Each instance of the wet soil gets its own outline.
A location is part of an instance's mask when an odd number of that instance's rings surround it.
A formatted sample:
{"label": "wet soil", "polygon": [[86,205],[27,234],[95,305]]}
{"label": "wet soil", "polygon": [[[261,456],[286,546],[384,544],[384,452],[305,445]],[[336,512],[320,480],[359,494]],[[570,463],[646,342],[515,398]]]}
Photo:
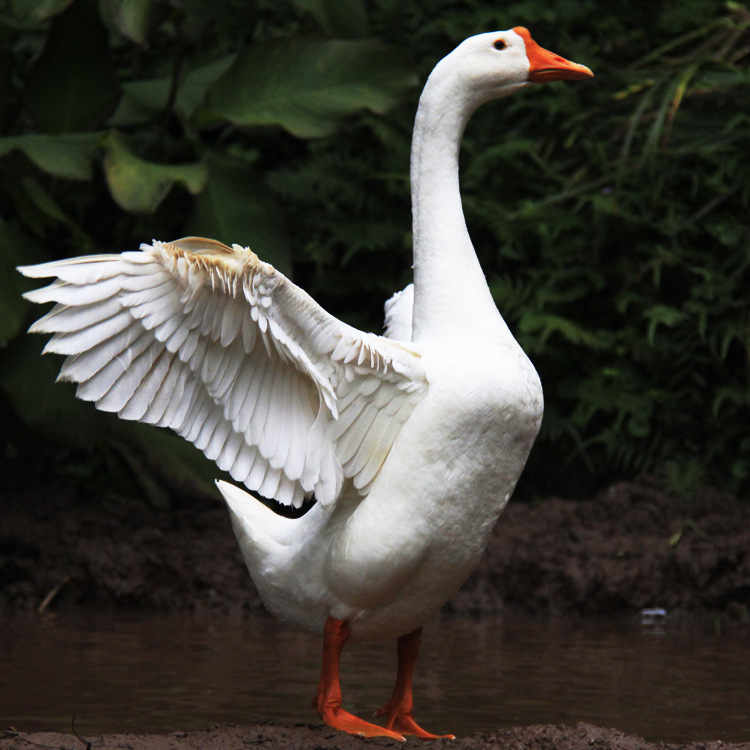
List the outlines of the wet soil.
{"label": "wet soil", "polygon": [[[716,491],[704,490],[689,500],[668,496],[648,480],[614,485],[592,500],[575,501],[551,498],[535,504],[511,502],[498,523],[480,566],[445,609],[460,614],[496,613],[505,608],[545,614],[623,614],[659,606],[673,613],[710,612],[745,619],[750,611],[750,505]],[[176,509],[159,511],[139,499],[104,500],[61,481],[30,486],[0,481],[0,508],[0,612],[36,609],[67,610],[81,606],[162,611],[223,611],[237,613],[262,607],[238,551],[225,506],[218,496],[186,492]]]}
{"label": "wet soil", "polygon": [[[634,613],[648,607],[663,607],[673,615],[696,613],[747,621],[750,610],[750,505],[709,489],[688,500],[670,497],[649,480],[614,485],[594,499],[575,501],[551,498],[535,504],[512,502],[499,522],[479,568],[445,609],[458,614],[496,613],[506,608],[538,613],[588,615]],[[39,481],[33,488],[12,479],[0,483],[1,522],[0,527],[0,611],[38,610],[67,611],[80,608],[238,613],[261,608],[236,546],[227,512],[217,497],[186,492],[178,509],[158,510],[139,500],[103,500],[69,483]],[[363,741],[318,726],[264,725],[243,726],[221,725],[197,732],[162,735],[129,734],[79,738],[69,734],[0,732],[0,750],[43,748],[131,748],[135,750],[238,748],[256,745],[271,748],[361,748]],[[450,743],[452,748],[620,748],[630,750],[661,748],[750,748],[718,742],[677,745],[656,744],[618,731],[581,724],[577,726],[532,726],[458,739]],[[384,740],[370,740],[369,744],[394,744]]]}
{"label": "wet soil", "polygon": [[[328,729],[303,725],[278,725],[262,724],[248,726],[220,725],[196,732],[187,733],[177,732],[167,735],[120,734],[90,737],[52,733],[0,733],[0,750],[32,750],[36,748],[88,750],[207,750],[245,750],[249,747],[284,750],[360,750],[367,747],[401,747],[401,743],[383,738],[364,740]],[[427,745],[421,740],[407,739],[407,747],[448,747],[452,750],[499,748],[506,750],[737,750],[749,748],[749,744],[730,744],[717,741],[683,744],[651,743],[637,736],[585,724],[572,727],[553,725],[536,725],[451,740],[439,740]]]}

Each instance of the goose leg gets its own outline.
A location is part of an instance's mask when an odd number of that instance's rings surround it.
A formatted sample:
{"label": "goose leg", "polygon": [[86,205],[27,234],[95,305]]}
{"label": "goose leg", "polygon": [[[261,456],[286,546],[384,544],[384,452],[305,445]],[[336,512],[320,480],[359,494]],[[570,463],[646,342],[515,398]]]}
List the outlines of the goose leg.
{"label": "goose leg", "polygon": [[404,741],[404,737],[395,731],[364,721],[341,708],[342,698],[339,677],[340,654],[349,636],[347,622],[329,617],[326,622],[324,630],[324,642],[321,674],[316,697],[312,703],[325,724],[339,730],[365,737],[375,737],[382,736]]}
{"label": "goose leg", "polygon": [[386,716],[386,728],[406,734],[412,735],[422,739],[436,739],[440,738],[455,739],[455,735],[436,735],[423,730],[412,718],[413,703],[412,688],[413,672],[420,646],[422,629],[421,628],[398,639],[397,653],[398,659],[397,677],[392,696],[388,703],[376,712],[377,717]]}

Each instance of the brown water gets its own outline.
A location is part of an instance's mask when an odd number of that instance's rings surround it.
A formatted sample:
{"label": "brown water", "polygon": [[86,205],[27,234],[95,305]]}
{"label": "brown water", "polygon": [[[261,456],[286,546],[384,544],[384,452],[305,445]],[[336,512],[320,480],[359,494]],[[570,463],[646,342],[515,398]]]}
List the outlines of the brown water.
{"label": "brown water", "polygon": [[[432,731],[464,734],[535,723],[592,723],[638,734],[652,741],[676,742],[715,739],[738,742],[750,740],[750,626],[734,624],[718,630],[712,621],[670,621],[660,627],[646,627],[636,620],[545,620],[506,615],[501,618],[439,619],[426,627],[415,682],[416,718]],[[247,619],[168,617],[77,616],[17,617],[0,620],[0,727],[14,726],[17,730],[69,730],[73,713],[81,735],[127,731],[162,732],[197,729],[219,722],[248,723],[263,719],[287,722],[313,722],[317,718],[309,705],[317,684],[321,639],[294,631],[261,614]],[[342,681],[346,706],[366,717],[389,697],[394,673],[395,643],[349,645],[343,654]]]}

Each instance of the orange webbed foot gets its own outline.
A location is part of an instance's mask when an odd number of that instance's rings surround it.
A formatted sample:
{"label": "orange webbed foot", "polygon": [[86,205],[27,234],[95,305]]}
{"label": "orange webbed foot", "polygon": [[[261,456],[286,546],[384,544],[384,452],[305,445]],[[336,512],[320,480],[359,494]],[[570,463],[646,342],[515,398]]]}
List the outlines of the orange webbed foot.
{"label": "orange webbed foot", "polygon": [[335,729],[363,737],[385,737],[405,742],[404,733],[423,739],[455,739],[455,735],[436,735],[423,730],[412,718],[412,673],[419,647],[421,628],[398,639],[398,672],[393,694],[390,700],[375,716],[386,716],[385,727],[365,721],[344,710],[342,704],[339,676],[339,663],[341,651],[350,636],[346,621],[328,617],[324,629],[323,661],[317,695],[311,703],[325,724]]}
{"label": "orange webbed foot", "polygon": [[324,630],[324,639],[323,662],[317,694],[312,703],[318,714],[325,724],[335,729],[363,737],[386,737],[400,741],[405,741],[404,737],[396,731],[360,719],[342,708],[342,702],[339,678],[339,660],[341,651],[349,636],[349,631],[346,622],[329,617],[326,622]]}
{"label": "orange webbed foot", "polygon": [[428,732],[419,726],[413,719],[410,713],[403,712],[399,706],[390,703],[379,709],[375,714],[376,718],[386,716],[386,728],[397,731],[404,735],[414,736],[420,739],[428,740],[439,739],[455,739],[455,735],[450,734],[442,735],[438,735]]}
{"label": "orange webbed foot", "polygon": [[350,713],[339,706],[326,705],[321,707],[316,702],[316,707],[319,715],[326,725],[338,730],[366,738],[379,737],[385,737],[403,742],[405,738],[399,732],[366,721]]}
{"label": "orange webbed foot", "polygon": [[386,716],[385,726],[390,729],[425,740],[444,739],[456,739],[452,734],[440,735],[433,734],[421,728],[412,718],[413,701],[412,694],[412,677],[421,639],[421,628],[398,638],[398,672],[392,696],[386,705],[376,712],[376,717]]}

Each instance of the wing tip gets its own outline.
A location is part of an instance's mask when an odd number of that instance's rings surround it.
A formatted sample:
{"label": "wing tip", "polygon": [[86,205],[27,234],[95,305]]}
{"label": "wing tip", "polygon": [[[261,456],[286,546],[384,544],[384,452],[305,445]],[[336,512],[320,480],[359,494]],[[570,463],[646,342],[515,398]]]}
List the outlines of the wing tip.
{"label": "wing tip", "polygon": [[[16,271],[28,278],[45,278],[57,275],[56,274],[55,270],[49,267],[57,263],[53,261],[52,263],[43,263],[31,265],[16,266]],[[27,296],[24,293],[24,298]]]}

